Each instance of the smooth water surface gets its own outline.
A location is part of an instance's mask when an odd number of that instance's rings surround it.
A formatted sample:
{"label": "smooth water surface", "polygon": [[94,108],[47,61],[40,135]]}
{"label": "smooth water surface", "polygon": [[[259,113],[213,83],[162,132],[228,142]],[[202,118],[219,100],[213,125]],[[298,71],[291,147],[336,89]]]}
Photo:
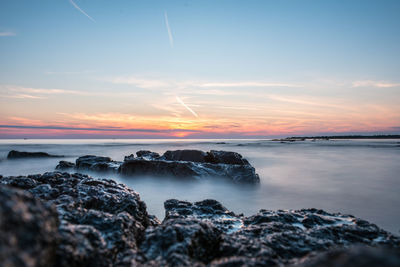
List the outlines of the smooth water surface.
{"label": "smooth water surface", "polygon": [[125,156],[142,149],[163,153],[167,150],[186,149],[200,149],[206,151],[213,149],[239,152],[256,168],[262,183],[258,186],[237,185],[217,180],[195,181],[183,181],[153,177],[125,178],[114,175],[103,175],[92,173],[94,177],[114,179],[138,191],[148,207],[149,213],[154,214],[161,220],[164,216],[163,202],[167,199],[176,198],[181,200],[196,201],[211,198],[221,201],[227,208],[237,213],[254,214],[261,208],[274,210],[282,209],[318,208],[333,212],[348,213],[370,221],[396,234],[400,234],[400,140],[350,140],[308,141],[283,143],[266,140],[0,140],[0,174],[4,176],[33,174],[53,171],[60,158],[6,160],[7,153],[12,149],[22,151],[40,151],[67,156],[61,160],[73,161],[80,156],[90,154],[101,156],[108,156],[115,160],[122,161]]}

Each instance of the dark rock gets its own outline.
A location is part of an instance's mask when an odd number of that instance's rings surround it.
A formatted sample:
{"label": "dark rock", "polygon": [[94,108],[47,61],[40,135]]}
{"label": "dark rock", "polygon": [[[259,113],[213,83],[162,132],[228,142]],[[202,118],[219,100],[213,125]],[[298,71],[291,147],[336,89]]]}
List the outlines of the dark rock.
{"label": "dark rock", "polygon": [[56,167],[57,170],[65,170],[72,169],[76,167],[75,163],[70,162],[66,161],[60,161],[58,165]]}
{"label": "dark rock", "polygon": [[313,253],[304,259],[302,259],[297,263],[291,266],[306,267],[317,267],[321,266],[330,267],[362,267],[366,266],[377,267],[396,267],[400,266],[400,250],[391,248],[383,247],[374,248],[362,246],[356,246],[349,249],[337,249],[319,254]]}
{"label": "dark rock", "polygon": [[10,159],[29,158],[39,158],[58,157],[62,157],[64,156],[57,155],[53,155],[43,152],[23,152],[12,150],[8,153],[8,154],[7,158]]}
{"label": "dark rock", "polygon": [[384,245],[391,247],[400,247],[400,239],[372,224],[349,215],[331,214],[320,210],[314,209],[291,211],[272,211],[262,210],[254,216],[246,217],[232,213],[215,200],[206,200],[193,203],[176,200],[165,201],[166,215],[162,225],[154,228],[150,227],[146,231],[146,237],[140,248],[153,265],[188,266],[209,264],[211,266],[275,266],[297,262],[304,257],[332,249],[343,248],[356,244],[371,246]]}
{"label": "dark rock", "polygon": [[91,155],[88,155],[80,157],[76,160],[76,169],[81,170],[86,170],[100,172],[116,172],[118,169],[121,163],[120,162],[112,161],[111,158]]}
{"label": "dark rock", "polygon": [[167,151],[161,158],[157,157],[158,154],[154,155],[149,151],[139,151],[138,158],[134,158],[133,155],[126,157],[119,169],[119,173],[128,176],[142,175],[165,176],[200,179],[206,177],[222,177],[238,183],[259,183],[260,180],[254,169],[240,154],[233,152],[217,151],[213,151],[206,153],[202,151],[194,150],[177,150],[175,151]]}
{"label": "dark rock", "polygon": [[36,197],[48,203],[56,206],[60,223],[58,230],[59,239],[58,246],[55,246],[57,259],[56,266],[109,266],[114,264],[117,259],[131,250],[137,251],[138,245],[144,238],[145,228],[159,224],[156,218],[148,216],[145,203],[140,200],[138,193],[123,185],[118,184],[111,180],[96,180],[86,175],[55,172],[38,175],[34,175],[23,177],[4,177],[0,179],[0,183],[26,189]]}
{"label": "dark rock", "polygon": [[208,152],[207,151],[206,162],[217,164],[219,163],[226,164],[248,165],[249,165],[249,162],[245,159],[238,153],[234,152],[222,151],[210,150],[212,151]]}
{"label": "dark rock", "polygon": [[178,162],[180,161],[172,162],[160,160],[152,160],[136,159],[132,160],[124,161],[119,169],[119,173],[126,176],[145,175],[166,176],[183,178],[188,177],[193,177],[199,175],[194,168],[193,163],[189,162]]}
{"label": "dark rock", "polygon": [[201,162],[205,162],[205,157],[208,155],[204,152],[199,150],[177,150],[171,151],[169,150],[164,153],[162,157],[164,160],[173,161],[180,161]]}
{"label": "dark rock", "polygon": [[141,150],[136,152],[137,157],[147,159],[156,159],[160,158],[160,155],[158,153],[149,151],[147,150]]}
{"label": "dark rock", "polygon": [[[14,177],[0,177],[0,262],[13,266],[168,266],[280,266],[288,264],[303,264],[300,266],[354,266],[361,266],[368,261],[368,266],[398,266],[398,254],[375,248],[364,248],[360,251],[346,251],[352,245],[375,246],[382,246],[399,249],[400,239],[368,222],[349,215],[335,214],[316,209],[265,211],[246,217],[230,211],[216,200],[208,199],[194,203],[172,199],[165,202],[166,217],[161,224],[155,217],[147,214],[146,207],[136,192],[111,180],[97,180],[85,175],[54,172],[44,174]],[[22,192],[7,186],[24,189],[29,192]],[[177,161],[171,163],[186,163]]]}
{"label": "dark rock", "polygon": [[57,213],[54,207],[45,204],[33,197],[30,193],[3,185],[0,185],[0,266],[51,266],[55,264],[58,233],[58,223]]}

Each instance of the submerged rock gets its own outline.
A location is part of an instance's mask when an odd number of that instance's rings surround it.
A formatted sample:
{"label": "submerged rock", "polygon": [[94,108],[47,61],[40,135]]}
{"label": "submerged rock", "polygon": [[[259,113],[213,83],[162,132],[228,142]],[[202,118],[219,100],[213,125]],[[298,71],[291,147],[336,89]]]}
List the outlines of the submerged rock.
{"label": "submerged rock", "polygon": [[62,157],[64,156],[56,155],[52,155],[45,152],[24,152],[13,150],[12,150],[8,153],[7,158],[7,159],[11,159],[28,158],[40,158],[57,157]]}
{"label": "submerged rock", "polygon": [[57,213],[54,207],[47,205],[31,195],[31,193],[6,186],[0,184],[0,265],[5,266],[50,266],[55,264],[56,258],[56,249],[58,230],[58,223]]}

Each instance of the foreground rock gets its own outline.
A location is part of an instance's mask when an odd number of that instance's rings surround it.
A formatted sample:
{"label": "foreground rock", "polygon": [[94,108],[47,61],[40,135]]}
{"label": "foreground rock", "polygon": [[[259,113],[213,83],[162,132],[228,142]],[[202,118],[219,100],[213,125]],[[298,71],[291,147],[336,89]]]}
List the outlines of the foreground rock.
{"label": "foreground rock", "polygon": [[[91,178],[86,175],[54,172],[41,175],[35,175],[15,177],[0,177],[0,184],[6,185],[26,190],[34,196],[50,205],[56,207],[60,224],[58,228],[58,246],[56,246],[55,257],[57,261],[55,266],[111,266],[119,256],[131,250],[137,251],[137,246],[144,238],[145,229],[150,225],[158,224],[157,220],[147,214],[145,203],[140,200],[138,193],[126,187],[111,180],[98,180]],[[32,220],[39,218],[33,225],[29,226],[29,221],[21,222],[26,228],[17,229],[21,235],[45,235],[41,238],[36,236],[38,244],[45,238],[50,239],[56,235],[47,233],[52,229],[46,230],[46,225],[40,220],[47,213],[40,209],[32,212]],[[11,214],[2,214],[1,219],[8,218],[10,224],[4,230],[14,227],[11,223],[12,218],[19,216],[18,211],[22,205],[13,206],[17,211],[10,211]],[[33,227],[38,224],[43,226],[42,232]],[[11,212],[17,212],[14,216]],[[51,219],[47,223],[51,225]]]}
{"label": "foreground rock", "polygon": [[43,203],[28,192],[5,186],[0,186],[0,262],[2,266],[38,266],[53,265],[55,262],[55,250],[57,242],[58,224],[57,212],[49,205]]}
{"label": "foreground rock", "polygon": [[124,162],[113,161],[111,158],[88,155],[78,158],[75,164],[71,162],[61,161],[56,167],[56,169],[63,170],[73,169],[80,170],[102,172],[110,172],[119,173],[126,176],[141,176],[145,175],[194,179],[199,179],[207,177],[214,177],[223,178],[240,183],[259,183],[260,179],[253,166],[239,154],[235,152],[219,151],[212,150],[209,152],[205,152],[197,150],[183,150],[167,151],[161,156],[157,153],[145,150],[136,152],[136,157],[132,154],[125,157]]}
{"label": "foreground rock", "polygon": [[10,159],[29,158],[41,158],[58,157],[62,157],[64,156],[57,155],[53,155],[43,152],[22,152],[14,150],[12,150],[8,153],[7,158]]}
{"label": "foreground rock", "polygon": [[273,266],[298,262],[302,258],[312,253],[318,253],[333,248],[349,247],[356,244],[360,244],[373,246],[382,245],[399,248],[400,240],[375,225],[349,215],[332,214],[319,210],[313,209],[293,211],[273,211],[261,210],[258,214],[248,217],[237,215],[228,210],[215,200],[209,200],[193,203],[175,200],[169,200],[165,202],[166,216],[161,226],[147,229],[146,238],[141,247],[147,258],[162,265],[187,266],[197,265],[226,266]]}
{"label": "foreground rock", "polygon": [[[368,222],[349,215],[333,214],[321,210],[313,209],[278,211],[261,210],[257,214],[247,217],[230,211],[216,200],[205,200],[193,203],[174,199],[168,200],[164,203],[166,214],[164,221],[160,223],[156,218],[147,214],[145,203],[140,200],[138,193],[111,180],[97,180],[86,175],[52,172],[39,175],[12,177],[0,177],[0,261],[10,266],[166,266],[278,266],[287,265],[316,266],[327,266],[331,263],[336,263],[340,266],[351,266],[352,261],[362,266],[363,259],[369,259],[368,266],[396,266],[400,264],[398,254],[400,242],[398,238]],[[355,245],[364,246],[359,249],[348,251]],[[385,248],[398,249],[393,251]]]}

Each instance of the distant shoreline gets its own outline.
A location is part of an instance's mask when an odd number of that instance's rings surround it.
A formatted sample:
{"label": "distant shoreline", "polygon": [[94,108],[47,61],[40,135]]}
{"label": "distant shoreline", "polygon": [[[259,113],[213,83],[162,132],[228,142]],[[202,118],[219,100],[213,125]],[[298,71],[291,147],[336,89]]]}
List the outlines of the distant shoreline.
{"label": "distant shoreline", "polygon": [[400,135],[371,135],[367,136],[361,135],[342,135],[340,136],[305,136],[297,137],[299,136],[292,137],[288,137],[281,139],[274,139],[274,141],[295,141],[312,139],[313,140],[319,140],[340,139],[400,139]]}

